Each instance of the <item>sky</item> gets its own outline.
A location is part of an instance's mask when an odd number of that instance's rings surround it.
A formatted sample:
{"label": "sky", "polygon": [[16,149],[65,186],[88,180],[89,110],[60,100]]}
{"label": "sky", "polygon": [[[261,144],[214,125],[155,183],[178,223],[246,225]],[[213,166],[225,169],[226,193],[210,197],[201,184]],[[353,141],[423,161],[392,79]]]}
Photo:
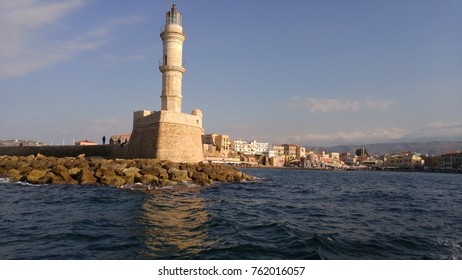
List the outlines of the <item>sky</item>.
{"label": "sky", "polygon": [[227,134],[232,139],[254,140],[276,144],[290,143],[308,146],[415,141],[462,140],[462,1],[456,0],[354,0],[228,1],[80,0],[0,0],[0,139],[18,139],[42,141],[48,144],[68,144],[85,139],[101,143],[102,136],[131,132],[133,112],[137,110],[160,110],[161,78],[157,63],[162,56],[161,26],[165,24],[165,14],[175,2],[182,15],[186,36],[183,53],[186,69],[183,79],[183,112],[190,113],[195,107],[202,110],[205,133]]}

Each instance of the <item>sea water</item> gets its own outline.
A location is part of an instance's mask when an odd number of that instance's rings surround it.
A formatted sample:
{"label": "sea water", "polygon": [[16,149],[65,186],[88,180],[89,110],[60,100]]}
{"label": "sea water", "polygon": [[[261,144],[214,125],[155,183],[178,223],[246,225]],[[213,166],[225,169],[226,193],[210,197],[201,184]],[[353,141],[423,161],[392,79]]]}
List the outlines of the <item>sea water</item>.
{"label": "sea water", "polygon": [[259,178],[255,182],[232,183],[218,183],[208,187],[184,184],[144,191],[112,187],[61,185],[33,185],[0,180],[0,259],[342,259],[462,259],[462,176],[458,174],[396,172],[340,171],[322,171],[279,169],[245,169],[244,171]]}

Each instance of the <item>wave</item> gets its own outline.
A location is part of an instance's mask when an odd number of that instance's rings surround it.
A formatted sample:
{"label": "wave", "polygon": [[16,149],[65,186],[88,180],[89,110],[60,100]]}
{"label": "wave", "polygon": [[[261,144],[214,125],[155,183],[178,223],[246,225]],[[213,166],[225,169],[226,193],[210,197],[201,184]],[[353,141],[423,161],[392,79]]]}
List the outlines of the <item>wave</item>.
{"label": "wave", "polygon": [[8,178],[4,178],[0,177],[0,184],[6,184],[11,183],[11,180]]}

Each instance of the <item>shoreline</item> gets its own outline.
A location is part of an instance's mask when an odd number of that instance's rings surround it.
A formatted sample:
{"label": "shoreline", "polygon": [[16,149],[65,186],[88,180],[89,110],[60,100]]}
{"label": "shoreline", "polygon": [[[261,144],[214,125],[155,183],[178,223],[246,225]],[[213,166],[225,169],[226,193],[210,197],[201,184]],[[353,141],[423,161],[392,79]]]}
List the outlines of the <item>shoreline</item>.
{"label": "shoreline", "polygon": [[289,170],[312,171],[329,171],[352,172],[362,172],[366,171],[377,172],[408,172],[413,173],[417,172],[426,173],[432,173],[453,174],[462,174],[462,169],[456,170],[458,169],[419,169],[397,168],[367,168],[349,169],[345,169],[337,168],[339,169],[319,168],[313,168],[291,167],[284,167],[262,166],[243,166],[237,168],[242,169],[264,169],[285,170]]}

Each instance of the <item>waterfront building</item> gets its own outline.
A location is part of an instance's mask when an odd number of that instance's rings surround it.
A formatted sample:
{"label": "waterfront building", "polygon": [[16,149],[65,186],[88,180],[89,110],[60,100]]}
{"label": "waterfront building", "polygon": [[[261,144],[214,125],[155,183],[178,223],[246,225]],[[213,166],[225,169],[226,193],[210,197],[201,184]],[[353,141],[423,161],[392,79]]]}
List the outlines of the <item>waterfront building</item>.
{"label": "waterfront building", "polygon": [[445,154],[438,156],[428,156],[424,158],[425,162],[425,167],[431,169],[461,169],[462,167],[462,152],[457,151],[459,152],[453,152]]}
{"label": "waterfront building", "polygon": [[333,159],[335,161],[339,161],[340,159],[340,154],[336,152],[331,152],[329,155],[329,157]]}
{"label": "waterfront building", "polygon": [[287,156],[289,160],[293,160],[297,158],[297,146],[293,144],[286,144],[282,145],[284,148],[284,155]]}
{"label": "waterfront building", "polygon": [[202,135],[202,140],[203,144],[216,145],[216,139],[218,135],[219,134],[213,133],[209,134],[206,134]]}
{"label": "waterfront building", "polygon": [[74,142],[74,145],[81,146],[91,146],[99,144],[97,143],[92,141],[86,140],[82,140]]}
{"label": "waterfront building", "polygon": [[448,168],[459,169],[462,167],[462,152],[452,152],[454,153],[450,153],[442,155],[442,159],[444,166],[444,168]]}
{"label": "waterfront building", "polygon": [[258,142],[255,140],[253,140],[253,141],[249,143],[249,148],[251,153],[255,155],[260,155],[268,153],[269,143],[259,142]]}
{"label": "waterfront building", "polygon": [[283,156],[275,156],[271,158],[270,159],[270,165],[274,167],[283,167],[285,164],[285,157]]}
{"label": "waterfront building", "polygon": [[228,156],[230,152],[230,140],[228,135],[219,134],[221,135],[217,135],[215,140],[217,148],[220,152],[222,156],[227,157],[229,157]]}
{"label": "waterfront building", "polygon": [[204,147],[204,154],[207,155],[214,154],[215,157],[215,151],[217,151],[219,155],[217,156],[226,157],[230,156],[229,155],[230,149],[230,142],[229,137],[228,135],[212,133],[210,134],[206,134],[202,136],[202,140]]}
{"label": "waterfront building", "polygon": [[253,155],[260,155],[267,154],[269,150],[269,143],[257,142],[259,141],[254,140],[250,142],[249,142],[242,140],[233,140],[231,143],[231,150],[238,153],[241,153]]}
{"label": "waterfront building", "polygon": [[246,154],[250,152],[250,148],[248,142],[240,139],[239,140],[235,140],[231,141],[231,150],[237,153],[242,153]]}
{"label": "waterfront building", "polygon": [[431,169],[435,169],[442,168],[441,159],[442,159],[441,156],[427,156],[423,157],[425,163],[425,167]]}
{"label": "waterfront building", "polygon": [[248,165],[252,165],[253,166],[258,165],[258,162],[256,157],[254,156],[256,155],[248,154],[240,154],[240,161]]}
{"label": "waterfront building", "polygon": [[217,156],[216,146],[211,144],[208,144],[204,143],[203,146],[204,157],[213,156]]}
{"label": "waterfront building", "polygon": [[278,157],[284,156],[284,146],[280,145],[275,145],[272,147],[273,155],[273,156]]}
{"label": "waterfront building", "polygon": [[305,147],[299,146],[298,148],[297,146],[296,153],[296,158],[298,159],[305,158],[306,154],[306,150]]}
{"label": "waterfront building", "polygon": [[366,160],[363,160],[361,163],[361,165],[369,167],[379,167],[383,166],[383,161],[379,159],[374,158],[370,158]]}
{"label": "waterfront building", "polygon": [[357,159],[358,157],[355,155],[348,152],[345,152],[340,155],[340,160],[346,164],[351,166],[356,165]]}
{"label": "waterfront building", "polygon": [[403,168],[419,168],[423,167],[424,163],[424,161],[420,155],[415,153],[409,152],[403,152],[398,154],[392,155],[390,155],[384,158],[384,166],[388,167]]}
{"label": "waterfront building", "polygon": [[324,167],[324,165],[321,161],[318,155],[317,155],[313,152],[311,152],[306,155],[306,158],[303,166],[304,168],[315,169]]}

